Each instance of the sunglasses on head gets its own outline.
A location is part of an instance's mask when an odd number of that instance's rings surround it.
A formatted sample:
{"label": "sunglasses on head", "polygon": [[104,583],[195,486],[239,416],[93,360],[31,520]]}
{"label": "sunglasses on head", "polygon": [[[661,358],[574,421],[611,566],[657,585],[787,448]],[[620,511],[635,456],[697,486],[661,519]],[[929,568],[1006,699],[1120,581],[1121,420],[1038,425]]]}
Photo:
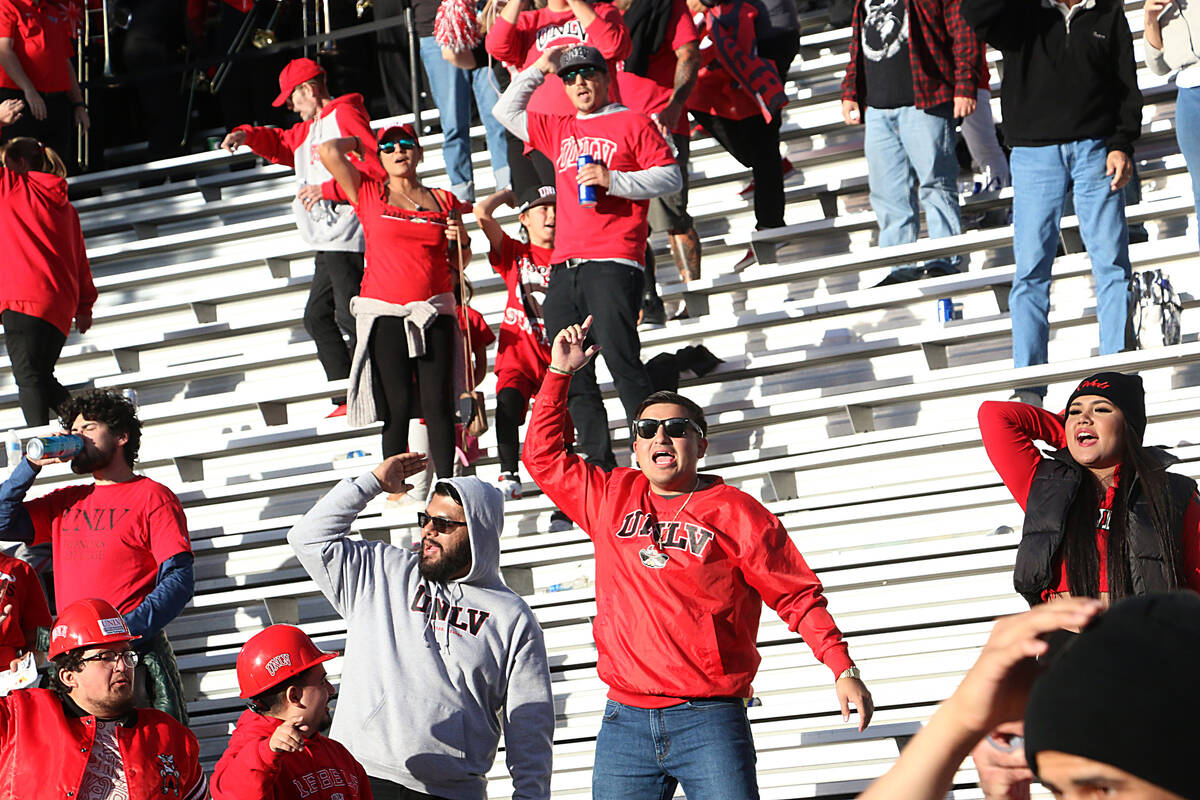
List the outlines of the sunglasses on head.
{"label": "sunglasses on head", "polygon": [[445,518],[432,516],[424,512],[417,512],[417,518],[418,526],[423,529],[431,523],[435,531],[440,534],[446,533],[454,528],[466,525],[466,522],[462,522]]}
{"label": "sunglasses on head", "polygon": [[415,149],[417,143],[410,139],[397,139],[383,142],[379,144],[378,149],[381,153],[388,154],[393,153],[396,149],[407,150]]}
{"label": "sunglasses on head", "polygon": [[685,437],[689,428],[694,428],[702,438],[704,434],[699,425],[692,419],[680,417],[666,419],[642,418],[633,421],[631,425],[633,433],[638,437],[644,439],[653,439],[661,426],[665,429],[667,436],[673,439]]}
{"label": "sunglasses on head", "polygon": [[592,66],[585,66],[580,68],[564,72],[560,76],[564,84],[572,85],[576,82],[576,78],[581,77],[586,80],[591,78],[602,71],[597,68]]}

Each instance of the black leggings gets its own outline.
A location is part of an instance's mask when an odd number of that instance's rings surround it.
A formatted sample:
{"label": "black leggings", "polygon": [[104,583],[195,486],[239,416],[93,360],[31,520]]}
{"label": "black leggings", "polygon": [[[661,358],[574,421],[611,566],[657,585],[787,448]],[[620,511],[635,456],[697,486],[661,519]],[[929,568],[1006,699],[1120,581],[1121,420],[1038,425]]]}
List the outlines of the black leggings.
{"label": "black leggings", "polygon": [[69,393],[56,379],[53,372],[66,338],[55,326],[39,318],[5,309],[0,315],[0,322],[4,327],[7,352],[11,363],[13,376],[18,386],[18,398],[27,426],[34,427],[49,423],[49,409],[56,409],[69,399]]}
{"label": "black leggings", "polygon": [[517,473],[520,454],[519,429],[525,417],[529,399],[520,391],[513,387],[506,387],[497,394],[497,404],[495,416],[497,444],[501,473]]}
{"label": "black leggings", "polygon": [[439,315],[425,333],[426,354],[415,359],[409,356],[403,318],[381,316],[374,324],[369,343],[376,402],[384,422],[382,441],[384,458],[408,451],[408,421],[414,416],[423,416],[428,430],[431,457],[437,476],[447,478],[452,476],[455,430],[452,369],[455,363],[455,319],[447,315]]}
{"label": "black leggings", "polygon": [[781,158],[779,152],[779,129],[766,122],[759,113],[741,120],[734,120],[693,110],[692,116],[742,165],[751,168],[755,186],[754,205],[757,230],[784,226],[784,194]]}

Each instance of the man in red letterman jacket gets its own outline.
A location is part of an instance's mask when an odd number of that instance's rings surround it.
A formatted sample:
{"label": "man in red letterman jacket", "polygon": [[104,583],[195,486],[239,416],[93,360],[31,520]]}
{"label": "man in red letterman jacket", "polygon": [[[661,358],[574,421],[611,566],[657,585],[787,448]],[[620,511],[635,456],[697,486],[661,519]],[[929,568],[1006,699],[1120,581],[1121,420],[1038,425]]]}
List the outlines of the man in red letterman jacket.
{"label": "man in red letterman jacket", "polygon": [[153,709],[133,707],[133,674],[139,658],[128,643],[135,639],[115,608],[104,600],[89,598],[70,604],[54,622],[49,651],[53,689],[17,690],[0,699],[0,797],[33,800],[83,800],[96,797],[119,797],[131,800],[208,800],[208,784],[198,761],[198,743],[194,734],[170,715]]}
{"label": "man in red letterman jacket", "polygon": [[[641,359],[636,323],[643,290],[649,199],[679,191],[683,184],[674,154],[650,118],[609,100],[609,64],[598,48],[581,45],[548,47],[534,63],[516,76],[492,113],[509,131],[543,153],[556,169],[556,231],[549,283],[543,310],[549,336],[592,315],[596,321],[592,334],[603,350],[605,361],[628,417],[652,388]],[[610,470],[615,465],[602,398],[592,365],[586,366],[571,389],[571,414],[579,432],[577,446],[589,462]],[[558,76],[577,113],[574,117],[525,110],[535,91],[551,73]],[[580,203],[580,190],[586,188],[594,193],[595,203]],[[590,156],[592,163],[578,167],[579,156]]]}
{"label": "man in red letterman jacket", "polygon": [[565,446],[565,401],[571,378],[597,352],[596,346],[584,348],[591,319],[560,331],[553,344],[551,363],[534,407],[523,455],[528,473],[549,497],[587,532],[595,548],[597,614],[594,623],[599,675],[609,687],[608,702],[596,744],[592,800],[671,796],[679,783],[688,796],[743,800],[758,798],[754,749],[745,710],[760,659],[755,642],[764,601],[800,636],[836,677],[835,689],[845,720],[852,704],[858,710],[860,731],[869,723],[874,705],[822,596],[822,586],[777,519],[757,501],[714,476],[698,474],[698,461],[707,450],[707,425],[701,407],[674,392],[656,392],[641,402],[632,424],[633,448],[640,469],[621,468],[608,473],[568,453]]}

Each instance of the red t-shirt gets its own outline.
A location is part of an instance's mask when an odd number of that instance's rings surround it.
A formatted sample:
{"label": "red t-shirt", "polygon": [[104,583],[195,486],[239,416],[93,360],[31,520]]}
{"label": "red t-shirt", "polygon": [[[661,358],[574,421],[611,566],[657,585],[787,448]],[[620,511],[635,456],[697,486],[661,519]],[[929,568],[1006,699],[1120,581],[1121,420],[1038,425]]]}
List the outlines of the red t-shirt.
{"label": "red t-shirt", "polygon": [[385,183],[364,176],[358,194],[357,213],[363,228],[365,243],[365,269],[360,291],[361,296],[398,304],[429,300],[436,295],[452,291],[446,232],[450,210],[469,211],[470,206],[459,201],[449,192],[439,189],[432,190],[442,207],[434,211],[414,211],[395,207],[385,202]]}
{"label": "red t-shirt", "polygon": [[36,530],[33,544],[52,543],[56,604],[60,609],[81,598],[98,597],[111,603],[123,614],[129,614],[154,589],[159,565],[179,553],[191,551],[186,520],[178,499],[170,489],[148,478],[140,477],[125,483],[102,485],[77,485],[59,489],[25,504]]}
{"label": "red t-shirt", "polygon": [[[68,6],[53,2],[29,2],[25,0],[0,0],[0,38],[10,39],[20,65],[39,93],[65,92],[71,88],[72,66],[70,60],[74,55],[72,41],[75,37],[76,21]],[[0,68],[0,87],[12,89],[21,88]]]}
{"label": "red t-shirt", "polygon": [[464,315],[464,306],[458,305],[457,310],[460,330],[466,335],[469,331],[471,348],[476,349],[482,345],[486,347],[496,341],[496,336],[491,330],[483,316],[480,312],[468,306]]}
{"label": "red t-shirt", "polygon": [[[674,89],[674,80],[677,62],[676,50],[691,42],[699,42],[699,36],[695,24],[684,0],[673,0],[671,17],[668,23],[666,35],[659,49],[650,57],[645,76],[639,75],[625,71],[623,67],[617,72],[622,102],[630,108],[648,115],[659,112],[668,105]],[[673,133],[688,134],[687,113],[682,113]]]}
{"label": "red t-shirt", "polygon": [[[1024,403],[987,401],[980,406],[978,417],[982,441],[990,460],[1013,497],[1024,511],[1037,468],[1044,457],[1033,442],[1040,440],[1059,450],[1067,446],[1062,419],[1053,413]],[[1200,506],[1194,496],[1185,513],[1181,535],[1185,577],[1188,587],[1200,592]],[[1107,592],[1106,559],[1107,554],[1108,524],[1120,475],[1118,468],[1117,479],[1101,501],[1096,533],[1099,564],[1099,591]],[[1054,569],[1057,576],[1053,589],[1043,592],[1043,601],[1057,594],[1070,591],[1066,565],[1061,549],[1054,557]]]}
{"label": "red t-shirt", "polygon": [[529,143],[549,158],[556,168],[556,238],[552,261],[558,263],[568,258],[621,258],[643,263],[648,228],[647,219],[648,200],[632,200],[611,195],[597,186],[598,203],[593,207],[584,208],[578,202],[577,157],[588,153],[595,161],[604,163],[610,170],[630,172],[675,164],[675,158],[660,132],[646,116],[637,112],[623,109],[604,112],[582,118],[528,113]]}
{"label": "red t-shirt", "polygon": [[45,595],[40,582],[33,570],[25,561],[0,553],[0,608],[11,603],[12,611],[0,626],[0,669],[6,669],[9,663],[26,644],[25,630],[51,626],[51,617]]}
{"label": "red t-shirt", "polygon": [[536,246],[505,236],[499,250],[490,250],[489,262],[504,281],[508,289],[507,303],[500,328],[498,352],[495,361],[495,372],[500,379],[496,391],[506,386],[507,373],[517,373],[535,386],[540,385],[550,361],[550,343],[543,316],[543,305],[549,281],[552,250]]}
{"label": "red t-shirt", "polygon": [[[547,8],[521,12],[515,25],[498,18],[486,36],[486,49],[492,56],[509,65],[522,70],[531,65],[551,46],[585,43],[599,50],[608,61],[609,75],[616,75],[619,63],[628,57],[631,47],[630,37],[618,9],[604,1],[593,6],[597,18],[585,29],[570,10],[555,12]],[[575,116],[576,110],[567,96],[560,78],[555,75],[548,75],[543,85],[539,86],[530,99],[526,109],[537,113]],[[617,81],[610,81],[610,101],[621,101],[620,88]]]}

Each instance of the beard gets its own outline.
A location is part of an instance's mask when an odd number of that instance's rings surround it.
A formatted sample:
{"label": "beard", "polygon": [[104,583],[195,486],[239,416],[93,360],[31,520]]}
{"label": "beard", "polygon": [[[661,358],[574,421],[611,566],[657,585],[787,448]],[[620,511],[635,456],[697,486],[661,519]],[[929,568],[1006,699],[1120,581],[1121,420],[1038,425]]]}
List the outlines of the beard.
{"label": "beard", "polygon": [[74,456],[70,463],[71,471],[78,475],[90,474],[111,464],[115,456],[115,450],[106,452],[93,447],[89,452],[89,446],[85,444],[84,449]]}
{"label": "beard", "polygon": [[470,539],[464,537],[459,544],[450,550],[442,550],[438,559],[426,558],[423,553],[419,562],[419,572],[424,579],[438,583],[446,583],[453,576],[460,573],[471,564]]}

